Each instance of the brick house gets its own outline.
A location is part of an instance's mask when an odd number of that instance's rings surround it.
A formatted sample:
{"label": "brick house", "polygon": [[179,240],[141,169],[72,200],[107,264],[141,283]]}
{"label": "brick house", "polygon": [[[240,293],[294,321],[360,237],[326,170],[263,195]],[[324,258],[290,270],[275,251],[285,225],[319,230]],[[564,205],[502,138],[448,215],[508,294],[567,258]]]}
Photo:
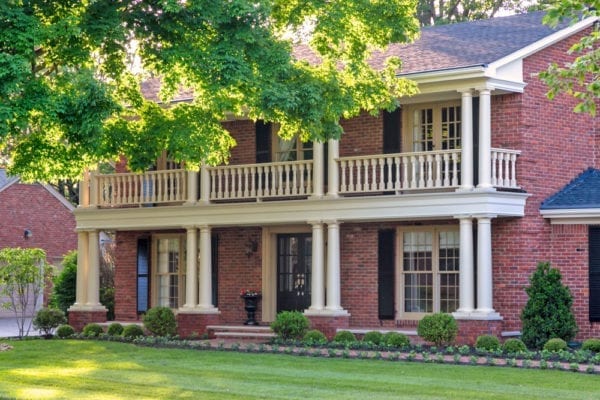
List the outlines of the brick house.
{"label": "brick house", "polygon": [[[41,248],[46,252],[47,260],[50,264],[59,265],[64,255],[77,247],[77,235],[75,229],[75,218],[73,214],[74,206],[65,199],[60,193],[50,186],[38,183],[30,184],[22,183],[18,177],[11,177],[7,175],[5,170],[0,167],[0,249],[10,247],[33,248]],[[12,312],[0,309],[0,317],[13,316]]]}
{"label": "brick house", "polygon": [[343,122],[343,138],[322,143],[284,142],[276,136],[276,124],[247,120],[223,121],[237,142],[228,166],[202,167],[199,173],[187,171],[160,159],[155,170],[139,175],[122,172],[109,175],[90,174],[84,182],[80,206],[76,211],[80,255],[77,301],[70,310],[71,323],[80,329],[88,321],[102,321],[106,312],[98,300],[97,234],[102,230],[116,231],[116,320],[135,321],[151,306],[166,305],[177,311],[180,335],[205,332],[210,325],[240,325],[246,320],[240,290],[255,289],[262,291],[256,319],[266,325],[281,310],[302,310],[314,326],[332,337],[336,329],[367,330],[395,330],[414,334],[418,320],[430,312],[451,312],[459,322],[461,342],[472,342],[478,334],[512,335],[520,331],[520,312],[527,299],[523,289],[539,261],[548,261],[560,268],[575,297],[574,309],[582,338],[600,335],[598,316],[590,314],[589,299],[599,297],[590,290],[590,248],[589,233],[598,231],[600,203],[596,199],[595,210],[568,220],[540,211],[540,204],[588,168],[599,168],[600,130],[597,119],[571,112],[575,102],[564,96],[549,102],[545,96],[546,88],[535,75],[553,61],[566,61],[569,47],[593,28],[594,19],[554,29],[542,25],[542,12],[427,28],[415,44],[392,46],[387,51],[403,58],[402,74],[417,82],[421,93],[401,100],[399,109],[375,117],[365,114]]}

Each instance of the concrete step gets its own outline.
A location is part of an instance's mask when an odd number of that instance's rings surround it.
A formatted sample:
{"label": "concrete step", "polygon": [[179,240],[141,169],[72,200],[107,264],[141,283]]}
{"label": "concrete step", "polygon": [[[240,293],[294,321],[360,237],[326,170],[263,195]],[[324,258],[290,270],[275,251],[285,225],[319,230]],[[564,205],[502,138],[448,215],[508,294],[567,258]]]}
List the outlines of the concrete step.
{"label": "concrete step", "polygon": [[255,326],[241,325],[237,326],[229,325],[208,325],[207,329],[209,336],[218,339],[238,339],[246,341],[259,342],[267,342],[272,338],[276,336],[268,326]]}

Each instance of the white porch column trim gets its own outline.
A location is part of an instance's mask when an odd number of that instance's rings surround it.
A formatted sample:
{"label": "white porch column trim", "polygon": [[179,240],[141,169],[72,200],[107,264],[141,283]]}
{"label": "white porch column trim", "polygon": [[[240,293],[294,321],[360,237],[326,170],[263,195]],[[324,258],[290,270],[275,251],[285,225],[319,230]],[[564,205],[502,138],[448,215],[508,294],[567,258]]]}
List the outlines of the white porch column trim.
{"label": "white porch column trim", "polygon": [[88,250],[89,243],[88,232],[79,230],[78,235],[77,273],[76,280],[76,299],[75,304],[72,305],[70,309],[75,309],[84,307],[87,302],[87,285],[88,263],[89,259]]}
{"label": "white porch column trim", "polygon": [[460,190],[469,190],[473,189],[473,179],[474,173],[473,162],[474,158],[473,145],[473,115],[472,94],[471,90],[466,90],[461,93],[461,146],[461,183]]}
{"label": "white porch column trim", "polygon": [[205,204],[208,204],[210,201],[210,174],[206,164],[202,162],[200,172],[200,201]]}
{"label": "white porch column trim", "polygon": [[477,187],[486,189],[492,187],[491,182],[491,92],[488,88],[479,90],[479,97],[480,101],[479,106],[479,179]]}
{"label": "white porch column trim", "polygon": [[460,225],[460,248],[459,252],[460,256],[459,285],[459,308],[454,314],[455,318],[460,319],[460,317],[468,315],[474,311],[474,265],[473,242],[472,217],[463,217],[459,219]]}
{"label": "white porch column trim", "polygon": [[198,311],[205,313],[216,313],[219,311],[212,305],[212,288],[211,265],[211,228],[208,226],[200,226],[200,271],[199,294],[199,298]]}
{"label": "white porch column trim", "polygon": [[325,290],[325,285],[324,276],[325,272],[324,263],[324,244],[323,225],[321,221],[308,222],[312,225],[312,263],[311,286],[311,305],[305,314],[317,314],[324,310]]}
{"label": "white porch column trim", "polygon": [[489,215],[485,216],[477,217],[478,226],[477,237],[477,308],[474,313],[475,314],[486,319],[500,319],[499,315],[493,308],[493,286],[492,263],[492,240],[491,221],[494,216]]}
{"label": "white porch column trim", "polygon": [[99,257],[100,257],[99,248],[99,235],[97,230],[93,230],[88,232],[88,251],[89,257],[88,261],[87,290],[87,302],[86,304],[88,308],[103,308],[99,301],[99,266],[100,262]]}
{"label": "white porch column trim", "polygon": [[317,198],[323,197],[324,191],[324,156],[323,143],[317,141],[313,143],[313,192],[312,197]]}
{"label": "white porch column trim", "polygon": [[192,205],[196,204],[198,197],[198,172],[194,171],[187,171],[187,199],[184,205]]}
{"label": "white porch column trim", "polygon": [[199,287],[196,283],[198,279],[197,270],[198,272],[198,244],[197,231],[196,227],[186,227],[186,273],[186,301],[183,307],[184,309],[194,308],[198,303],[198,291]]}
{"label": "white porch column trim", "polygon": [[332,198],[338,197],[339,179],[339,170],[337,160],[339,157],[339,140],[331,139],[328,142],[328,189],[327,196]]}
{"label": "white porch column trim", "polygon": [[329,314],[342,315],[347,315],[347,311],[341,307],[341,288],[340,265],[340,232],[339,223],[336,221],[325,221],[327,224],[327,238],[328,236],[327,248],[327,304],[325,308]]}

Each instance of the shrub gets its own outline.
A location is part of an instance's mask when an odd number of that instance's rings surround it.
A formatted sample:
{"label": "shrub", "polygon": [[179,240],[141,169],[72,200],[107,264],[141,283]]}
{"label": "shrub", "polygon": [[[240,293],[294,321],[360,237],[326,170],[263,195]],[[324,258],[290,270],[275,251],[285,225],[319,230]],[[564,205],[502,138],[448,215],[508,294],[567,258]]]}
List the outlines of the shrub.
{"label": "shrub", "polygon": [[119,323],[115,322],[110,324],[107,330],[107,334],[111,336],[118,336],[122,334],[124,329],[122,325]]}
{"label": "shrub", "polygon": [[150,308],[143,318],[143,323],[145,328],[154,335],[162,337],[171,336],[175,336],[177,332],[177,324],[175,316],[173,312],[170,308],[162,306]]}
{"label": "shrub", "polygon": [[528,300],[521,314],[522,328],[522,339],[528,348],[539,349],[551,338],[560,338],[566,341],[572,340],[577,332],[577,325],[571,309],[573,301],[569,288],[563,285],[561,281],[561,275],[558,269],[552,268],[548,262],[538,264],[537,268],[530,278],[530,286],[525,289],[528,296]]}
{"label": "shrub", "polygon": [[475,346],[477,349],[481,349],[489,351],[493,351],[498,349],[500,348],[500,344],[499,340],[496,336],[490,335],[480,335],[482,336],[478,336],[476,342]]}
{"label": "shrub", "polygon": [[375,344],[373,345],[378,345],[382,343],[383,339],[383,335],[381,332],[377,331],[368,331],[363,337],[363,342],[369,342]]}
{"label": "shrub", "polygon": [[51,306],[59,309],[66,313],[68,308],[75,303],[76,297],[76,285],[77,263],[77,251],[71,251],[64,256],[62,263],[63,269],[53,280],[53,287],[50,302]]}
{"label": "shrub", "polygon": [[63,324],[63,325],[58,326],[56,330],[56,336],[60,338],[67,338],[72,336],[76,333],[73,327],[67,324]]}
{"label": "shrub", "polygon": [[404,334],[397,332],[388,332],[383,336],[383,341],[386,345],[398,348],[406,347],[410,345],[410,341],[408,337]]}
{"label": "shrub", "polygon": [[567,349],[567,344],[563,339],[559,338],[552,338],[545,343],[543,347],[544,350],[554,352],[562,351]]}
{"label": "shrub", "polygon": [[318,343],[316,344],[322,343],[326,343],[327,339],[325,335],[320,331],[315,329],[311,330],[310,330],[305,334],[303,338],[303,342],[308,343]]}
{"label": "shrub", "polygon": [[62,324],[67,323],[66,318],[64,312],[56,308],[41,308],[36,314],[32,322],[34,327],[40,331],[46,336],[52,336],[52,330]]}
{"label": "shrub", "polygon": [[89,337],[96,337],[102,334],[103,333],[103,329],[99,324],[95,323],[90,323],[86,325],[85,325],[82,332],[84,336]]}
{"label": "shrub", "polygon": [[418,322],[417,332],[420,337],[429,342],[433,342],[436,346],[440,346],[452,343],[455,339],[458,331],[458,327],[456,322],[452,315],[445,313],[435,313],[424,317]]}
{"label": "shrub", "polygon": [[592,338],[584,341],[582,345],[582,350],[588,350],[594,352],[600,352],[600,339],[596,338]]}
{"label": "shrub", "polygon": [[271,328],[282,340],[300,339],[304,336],[308,329],[309,325],[309,321],[305,315],[298,311],[284,311],[277,314],[275,321],[271,323]]}
{"label": "shrub", "polygon": [[144,336],[144,334],[143,330],[139,325],[133,324],[132,325],[128,325],[124,327],[123,332],[123,337],[131,339],[133,339],[137,337]]}
{"label": "shrub", "polygon": [[502,347],[503,351],[506,353],[516,353],[523,352],[527,351],[527,347],[523,341],[517,338],[510,338],[505,341]]}
{"label": "shrub", "polygon": [[342,343],[347,344],[352,343],[357,341],[356,337],[352,332],[345,330],[341,330],[343,331],[338,331],[334,337],[333,341],[337,343]]}

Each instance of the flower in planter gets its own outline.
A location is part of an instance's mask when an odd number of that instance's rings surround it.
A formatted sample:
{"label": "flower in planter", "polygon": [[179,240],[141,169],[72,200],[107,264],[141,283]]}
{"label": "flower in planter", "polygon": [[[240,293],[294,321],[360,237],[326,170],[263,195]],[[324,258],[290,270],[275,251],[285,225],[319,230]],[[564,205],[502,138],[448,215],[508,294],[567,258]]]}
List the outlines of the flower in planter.
{"label": "flower in planter", "polygon": [[243,297],[247,297],[251,296],[256,297],[261,295],[261,294],[259,290],[251,289],[243,289],[242,291],[241,289],[240,296]]}

